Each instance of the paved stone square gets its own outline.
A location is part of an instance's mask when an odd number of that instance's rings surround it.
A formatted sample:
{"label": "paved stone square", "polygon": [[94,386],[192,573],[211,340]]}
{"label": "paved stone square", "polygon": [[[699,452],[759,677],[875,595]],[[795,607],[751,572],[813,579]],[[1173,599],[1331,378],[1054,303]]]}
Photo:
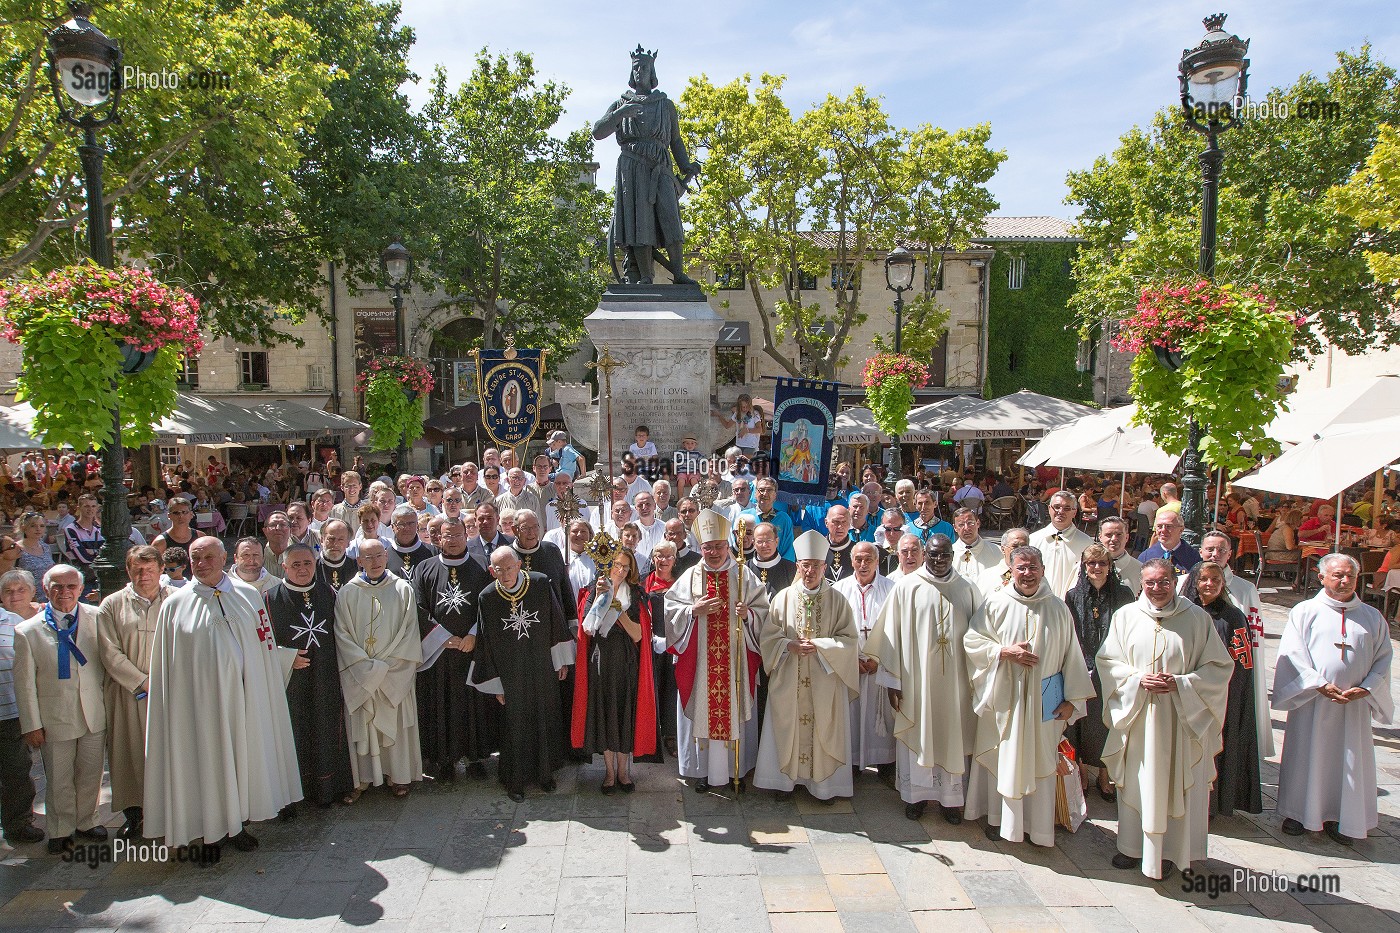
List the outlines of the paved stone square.
{"label": "paved stone square", "polygon": [[[1076,835],[1060,830],[1054,850],[986,841],[979,825],[948,826],[933,807],[920,823],[906,820],[898,796],[871,773],[858,780],[855,801],[824,808],[802,795],[780,804],[767,792],[750,791],[737,801],[695,793],[677,782],[672,765],[636,767],[637,794],[601,796],[602,765],[562,770],[557,793],[512,804],[493,781],[459,781],[455,787],[420,786],[402,802],[378,788],[352,807],[305,811],[296,822],[259,825],[260,849],[249,855],[230,850],[210,869],[171,863],[65,864],[38,845],[6,851],[0,865],[0,926],[9,929],[91,929],[179,933],[321,931],[373,925],[387,931],[763,931],[796,933],[1002,930],[1137,931],[1243,930],[1400,931],[1400,737],[1394,729],[1378,729],[1381,828],[1351,849],[1320,836],[1284,837],[1276,814],[1214,821],[1205,872],[1227,874],[1234,869],[1336,878],[1340,886],[1334,893],[1251,891],[1183,892],[1181,874],[1163,884],[1112,867],[1116,809],[1091,793],[1088,820]],[[1285,610],[1266,606],[1270,669]],[[1277,768],[1265,763],[1266,807],[1272,807]]]}

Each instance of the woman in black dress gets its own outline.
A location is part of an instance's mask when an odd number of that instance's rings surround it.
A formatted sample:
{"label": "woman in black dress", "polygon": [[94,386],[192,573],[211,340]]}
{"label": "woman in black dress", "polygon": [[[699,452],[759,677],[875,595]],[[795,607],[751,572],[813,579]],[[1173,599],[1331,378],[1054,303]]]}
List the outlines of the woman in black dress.
{"label": "woman in black dress", "polygon": [[634,760],[652,763],[664,763],[667,739],[674,746],[676,735],[676,703],[677,689],[675,684],[673,655],[665,651],[665,626],[664,603],[665,594],[675,582],[676,548],[672,542],[663,540],[653,548],[651,556],[651,571],[643,581],[642,587],[652,622],[651,629],[643,634],[643,650],[651,647],[657,728],[656,748],[651,755],[634,755]]}
{"label": "woman in black dress", "polygon": [[588,601],[581,611],[572,723],[572,744],[587,755],[603,754],[607,773],[601,791],[610,796],[617,787],[630,794],[636,787],[628,778],[631,754],[645,755],[654,752],[656,732],[654,690],[649,637],[645,646],[640,644],[651,628],[650,613],[638,575],[636,559],[630,550],[619,548],[607,575],[599,578]]}
{"label": "woman in black dress", "polygon": [[1087,701],[1087,715],[1066,728],[1065,736],[1070,740],[1081,768],[1081,779],[1088,783],[1084,766],[1097,768],[1097,788],[1103,799],[1111,801],[1117,797],[1101,758],[1108,732],[1103,713],[1103,696],[1095,661],[1115,611],[1135,601],[1132,591],[1120,578],[1107,549],[1102,545],[1095,543],[1085,548],[1081,556],[1078,579],[1065,598],[1071,613],[1084,659],[1097,694]]}
{"label": "woman in black dress", "polygon": [[1212,813],[1229,816],[1236,810],[1256,814],[1262,812],[1262,797],[1254,699],[1254,679],[1253,655],[1246,616],[1234,603],[1229,595],[1222,568],[1206,560],[1194,568],[1183,591],[1183,596],[1200,606],[1210,615],[1218,633],[1235,662],[1229,686],[1227,709],[1222,726],[1222,750],[1216,758],[1216,778],[1212,800]]}

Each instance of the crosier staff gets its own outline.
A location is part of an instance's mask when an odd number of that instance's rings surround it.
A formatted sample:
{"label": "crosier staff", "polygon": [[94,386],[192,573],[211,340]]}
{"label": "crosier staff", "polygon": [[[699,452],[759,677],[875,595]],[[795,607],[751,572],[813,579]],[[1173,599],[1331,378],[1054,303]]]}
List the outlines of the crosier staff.
{"label": "crosier staff", "polygon": [[[735,704],[740,703],[743,670],[748,663],[742,631],[743,619],[747,609],[744,588],[746,569],[745,543],[747,526],[742,522],[738,522],[734,532],[737,549],[736,561],[739,571],[737,575],[738,597],[735,604],[734,622],[731,628],[731,651],[733,688],[731,695]],[[733,781],[736,795],[743,790],[741,763],[741,723],[739,717],[742,707],[736,705],[732,711],[735,724],[732,741],[734,758]]]}

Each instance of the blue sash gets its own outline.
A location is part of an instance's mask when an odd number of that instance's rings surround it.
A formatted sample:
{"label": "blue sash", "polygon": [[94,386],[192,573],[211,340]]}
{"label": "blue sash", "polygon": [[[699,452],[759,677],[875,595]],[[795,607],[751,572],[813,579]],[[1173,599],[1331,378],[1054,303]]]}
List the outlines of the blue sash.
{"label": "blue sash", "polygon": [[86,658],[76,644],[76,638],[79,628],[80,615],[75,609],[72,627],[63,630],[58,627],[51,605],[46,605],[44,614],[46,623],[56,635],[58,651],[58,679],[62,680],[71,679],[70,655],[75,656],[79,664],[85,666]]}

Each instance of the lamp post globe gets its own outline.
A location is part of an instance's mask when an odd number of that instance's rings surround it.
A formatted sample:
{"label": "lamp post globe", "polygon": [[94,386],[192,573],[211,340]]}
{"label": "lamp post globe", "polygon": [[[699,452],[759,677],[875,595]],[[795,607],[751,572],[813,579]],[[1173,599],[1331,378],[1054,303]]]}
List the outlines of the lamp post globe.
{"label": "lamp post globe", "polygon": [[[1206,136],[1207,147],[1199,156],[1202,184],[1201,232],[1198,271],[1205,280],[1215,279],[1216,225],[1223,153],[1219,147],[1219,136],[1239,124],[1247,88],[1249,40],[1225,33],[1226,14],[1214,14],[1204,19],[1206,34],[1195,48],[1184,50],[1178,67],[1182,112],[1188,127]],[[1187,542],[1198,547],[1204,530],[1207,482],[1199,454],[1202,427],[1193,415],[1189,422],[1187,449],[1183,457],[1181,513]],[[1175,370],[1181,360],[1158,355],[1164,366]]]}

